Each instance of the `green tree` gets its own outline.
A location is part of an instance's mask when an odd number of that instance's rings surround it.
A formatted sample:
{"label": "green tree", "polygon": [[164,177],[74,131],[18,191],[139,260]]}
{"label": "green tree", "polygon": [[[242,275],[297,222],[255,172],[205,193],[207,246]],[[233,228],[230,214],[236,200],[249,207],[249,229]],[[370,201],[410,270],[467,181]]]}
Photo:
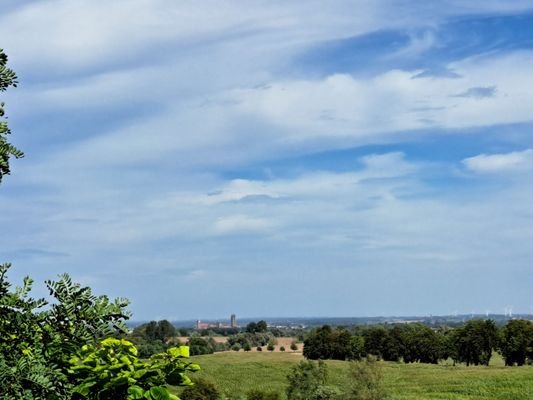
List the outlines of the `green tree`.
{"label": "green tree", "polygon": [[298,350],[298,346],[297,343],[296,343],[293,341],[290,346],[290,348],[293,352]]}
{"label": "green tree", "polygon": [[[8,142],[8,136],[11,132],[8,126],[5,116],[4,103],[0,101],[0,183],[5,175],[10,174],[10,166],[9,162],[11,157],[19,158],[23,157],[24,153]],[[3,49],[0,49],[0,92],[6,91],[8,87],[17,87],[17,77],[14,71],[7,67],[8,59],[7,55],[4,53]]]}
{"label": "green tree", "polygon": [[493,320],[470,320],[461,328],[457,328],[457,333],[453,336],[454,340],[455,350],[453,354],[456,354],[458,362],[465,362],[467,366],[471,364],[476,365],[489,365],[493,350],[496,346],[497,336],[497,329]]}
{"label": "green tree", "polygon": [[287,377],[288,385],[286,390],[287,398],[289,400],[308,400],[313,399],[319,388],[327,385],[328,374],[326,364],[320,360],[318,363],[311,361],[302,361],[293,368]]}
{"label": "green tree", "polygon": [[349,398],[355,400],[383,400],[388,397],[383,383],[383,376],[382,367],[375,357],[369,356],[365,361],[353,361],[350,365],[350,373],[349,373],[351,384],[349,391]]}
{"label": "green tree", "polygon": [[268,327],[266,321],[262,320],[261,319],[258,323],[257,321],[257,332],[266,332],[268,331]]}
{"label": "green tree", "polygon": [[356,335],[357,336],[352,336],[350,339],[350,355],[349,359],[354,360],[360,360],[364,355],[364,339],[362,336]]}
{"label": "green tree", "polygon": [[511,320],[502,328],[499,339],[499,344],[498,346],[507,366],[511,366],[516,365],[521,366],[525,364],[527,359],[533,360],[533,323],[526,320]]}

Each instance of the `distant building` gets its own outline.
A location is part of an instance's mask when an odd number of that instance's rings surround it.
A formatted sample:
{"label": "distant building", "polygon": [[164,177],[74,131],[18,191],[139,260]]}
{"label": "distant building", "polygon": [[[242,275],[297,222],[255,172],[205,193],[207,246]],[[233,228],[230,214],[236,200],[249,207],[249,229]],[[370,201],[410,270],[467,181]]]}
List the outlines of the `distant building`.
{"label": "distant building", "polygon": [[234,315],[233,313],[230,318],[230,323],[229,325],[219,322],[213,323],[209,323],[201,322],[201,320],[197,320],[195,325],[195,329],[198,330],[202,330],[214,328],[228,329],[231,328],[238,328],[237,322],[235,313]]}

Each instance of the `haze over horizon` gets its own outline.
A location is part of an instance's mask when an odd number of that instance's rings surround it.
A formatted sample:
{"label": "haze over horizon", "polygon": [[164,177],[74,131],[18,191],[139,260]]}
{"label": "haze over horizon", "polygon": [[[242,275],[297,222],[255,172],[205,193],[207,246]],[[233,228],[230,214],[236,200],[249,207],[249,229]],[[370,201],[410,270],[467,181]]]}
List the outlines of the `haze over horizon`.
{"label": "haze over horizon", "polygon": [[0,185],[1,222],[6,228],[0,234],[0,262],[11,261],[10,280],[18,283],[26,274],[35,279],[35,295],[46,295],[42,282],[64,272],[101,294],[131,298],[134,320],[215,318],[226,315],[442,315],[475,313],[533,313],[533,28],[533,1],[423,1],[403,0],[349,1],[220,1],[120,0],[114,2],[51,0],[6,0],[0,6],[0,43],[21,83],[1,95],[12,132],[10,141],[26,153],[25,158],[12,161],[12,173]]}

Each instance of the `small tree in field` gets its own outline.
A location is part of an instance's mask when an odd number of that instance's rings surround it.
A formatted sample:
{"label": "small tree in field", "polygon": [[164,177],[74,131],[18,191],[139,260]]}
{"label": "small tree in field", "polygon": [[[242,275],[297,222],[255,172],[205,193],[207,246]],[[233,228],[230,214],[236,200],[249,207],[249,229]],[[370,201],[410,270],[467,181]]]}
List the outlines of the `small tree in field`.
{"label": "small tree in field", "polygon": [[286,350],[284,346],[281,346],[280,349],[281,352],[285,352]]}
{"label": "small tree in field", "polygon": [[271,352],[273,352],[275,348],[276,347],[272,344],[270,342],[267,346],[267,350]]}
{"label": "small tree in field", "polygon": [[310,400],[316,397],[315,395],[319,389],[327,384],[327,366],[321,360],[317,363],[310,361],[302,361],[293,368],[287,377],[288,381],[288,385],[286,391],[288,400]]}
{"label": "small tree in field", "polygon": [[292,342],[290,348],[293,352],[298,350],[298,345],[294,342]]}
{"label": "small tree in field", "polygon": [[243,347],[243,349],[246,353],[247,352],[251,351],[251,347],[249,343],[247,341]]}
{"label": "small tree in field", "polygon": [[375,357],[370,356],[364,361],[354,361],[350,363],[350,375],[352,383],[350,389],[349,398],[355,400],[383,400],[388,398],[388,397],[383,384],[383,374],[381,366]]}
{"label": "small tree in field", "polygon": [[261,346],[257,346],[256,351],[261,352],[262,352],[262,347]]}

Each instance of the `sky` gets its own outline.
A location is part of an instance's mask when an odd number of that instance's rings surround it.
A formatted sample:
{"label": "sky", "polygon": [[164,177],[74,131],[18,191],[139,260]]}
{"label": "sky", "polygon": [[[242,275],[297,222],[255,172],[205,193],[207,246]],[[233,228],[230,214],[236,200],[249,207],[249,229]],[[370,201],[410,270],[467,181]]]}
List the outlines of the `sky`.
{"label": "sky", "polygon": [[281,316],[374,316],[522,312],[533,312],[533,1],[481,0],[375,0],[297,1],[73,0],[5,1],[0,2],[0,42],[21,84],[1,94],[12,131],[11,141],[25,152],[25,158],[12,161],[12,173],[0,185],[0,260],[13,263],[9,278],[18,283],[26,274],[35,279],[35,295],[47,294],[43,282],[65,272],[97,293],[130,298],[133,319],[203,319]]}

